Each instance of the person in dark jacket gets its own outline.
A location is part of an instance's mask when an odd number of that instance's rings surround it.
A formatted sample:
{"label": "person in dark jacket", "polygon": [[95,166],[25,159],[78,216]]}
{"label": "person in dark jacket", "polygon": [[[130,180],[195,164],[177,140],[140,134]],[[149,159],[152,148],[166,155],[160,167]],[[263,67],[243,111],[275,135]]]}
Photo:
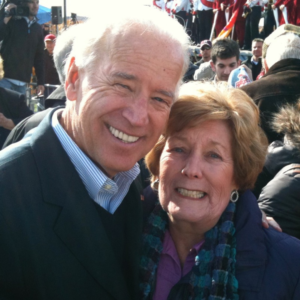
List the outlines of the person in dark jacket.
{"label": "person in dark jacket", "polygon": [[[261,216],[255,196],[247,189],[252,187],[263,165],[267,146],[267,139],[258,124],[259,118],[258,108],[248,96],[239,89],[228,89],[227,85],[218,86],[214,84],[193,82],[185,85],[179,92],[179,98],[172,107],[164,136],[159,141],[146,157],[146,162],[152,174],[152,184],[158,191],[158,198],[153,210],[146,222],[143,235],[143,249],[140,268],[140,299],[169,300],[207,299],[276,300],[284,299],[295,300],[300,299],[300,262],[299,257],[300,241],[287,235],[271,229],[263,229],[260,221]],[[146,203],[154,197],[147,188],[144,195]]]}
{"label": "person in dark jacket", "polygon": [[263,56],[266,73],[261,79],[240,88],[250,96],[259,107],[261,120],[261,126],[267,135],[269,142],[282,139],[283,136],[274,131],[271,125],[273,114],[279,111],[280,107],[288,103],[295,104],[300,96],[300,38],[298,34],[300,33],[300,27],[293,25],[282,25],[271,34],[264,42]]}
{"label": "person in dark jacket", "polygon": [[61,106],[65,106],[66,98],[64,87],[65,79],[65,72],[64,68],[66,60],[70,52],[71,52],[73,43],[75,36],[79,34],[79,30],[81,25],[73,25],[61,34],[59,36],[57,39],[53,57],[58,74],[61,84],[58,88],[51,93],[45,101],[45,105],[46,111],[38,112],[34,114],[35,115],[25,119],[16,126],[10,133],[3,145],[3,149],[13,143],[20,141],[24,136],[28,132],[32,129],[38,126],[48,112],[47,109],[53,107]]}
{"label": "person in dark jacket", "polygon": [[273,126],[276,131],[284,134],[284,141],[275,141],[269,146],[267,159],[264,168],[265,178],[268,174],[272,178],[262,190],[258,200],[259,206],[268,216],[272,216],[279,224],[283,231],[300,239],[300,99],[296,105],[288,105],[281,108],[280,112],[275,115],[273,122]]}
{"label": "person in dark jacket", "polygon": [[45,66],[45,83],[53,85],[60,85],[60,82],[56,67],[55,66],[54,62],[53,57],[54,48],[56,43],[56,36],[52,34],[48,34],[44,39],[45,45],[44,55],[45,54],[44,60]]}
{"label": "person in dark jacket", "polygon": [[252,52],[253,56],[252,57],[248,57],[248,59],[242,62],[242,66],[243,64],[250,68],[250,70],[251,68],[253,81],[255,81],[257,77],[261,71],[262,67],[262,60],[261,62],[262,50],[263,40],[259,38],[257,38],[252,41]]}
{"label": "person in dark jacket", "polygon": [[[7,137],[13,128],[20,122],[25,118],[26,118],[34,113],[27,107],[24,95],[4,88],[0,87],[0,149],[1,149]],[[3,71],[3,62],[0,56],[0,81],[3,76],[4,72]]]}
{"label": "person in dark jacket", "polygon": [[41,27],[37,22],[36,16],[39,8],[39,0],[24,1],[29,8],[29,17],[12,17],[12,10],[16,8],[15,4],[10,2],[5,8],[5,13],[0,20],[0,40],[2,43],[0,53],[4,61],[4,67],[5,77],[0,82],[0,87],[8,88],[16,91],[25,94],[26,90],[26,84],[30,82],[31,79],[32,67],[35,68],[37,79],[37,93],[42,95],[44,91],[44,53],[43,32]]}
{"label": "person in dark jacket", "polygon": [[65,87],[67,99],[66,108],[52,109],[32,134],[18,143],[0,151],[0,266],[0,298],[4,299],[75,300],[132,300],[137,299],[140,244],[142,226],[141,195],[135,179],[139,173],[138,161],[149,152],[165,129],[171,105],[177,96],[177,91],[189,62],[188,48],[190,40],[180,24],[163,13],[148,7],[139,7],[133,10],[122,7],[115,12],[109,4],[97,16],[84,23],[82,29],[76,37],[66,64],[66,78]]}

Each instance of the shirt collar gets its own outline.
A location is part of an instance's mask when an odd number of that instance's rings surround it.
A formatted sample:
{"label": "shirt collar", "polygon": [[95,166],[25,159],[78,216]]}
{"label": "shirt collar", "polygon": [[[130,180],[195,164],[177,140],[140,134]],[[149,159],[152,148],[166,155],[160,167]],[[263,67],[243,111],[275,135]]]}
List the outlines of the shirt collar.
{"label": "shirt collar", "polygon": [[31,20],[27,17],[24,16],[23,18],[25,19],[28,25],[28,27],[32,25],[33,23],[37,22],[37,18],[35,17],[34,16],[32,20]]}
{"label": "shirt collar", "polygon": [[92,161],[77,145],[69,136],[60,124],[58,118],[61,114],[63,110],[58,110],[54,112],[52,119],[52,126],[62,145],[74,165],[86,188],[91,198],[95,199],[101,189],[108,190],[104,187],[110,186],[112,188],[109,189],[110,193],[114,193],[118,192],[118,185],[117,183],[123,181],[119,179],[123,179],[131,183],[134,181],[140,172],[140,169],[138,163],[135,164],[133,168],[128,171],[118,173],[112,180],[104,174]]}
{"label": "shirt collar", "polygon": [[256,65],[258,65],[259,62],[258,61],[254,61],[253,56],[251,58],[251,62]]}

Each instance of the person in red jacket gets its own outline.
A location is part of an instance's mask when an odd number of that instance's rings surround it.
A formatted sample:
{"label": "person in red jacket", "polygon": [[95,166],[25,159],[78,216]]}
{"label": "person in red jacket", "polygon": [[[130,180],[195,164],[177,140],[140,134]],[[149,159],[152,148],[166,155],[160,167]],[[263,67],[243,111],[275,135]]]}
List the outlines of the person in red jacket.
{"label": "person in red jacket", "polygon": [[[298,0],[277,0],[275,4],[271,5],[273,9],[278,8],[278,13],[279,23],[280,25],[288,23],[290,24],[294,24],[295,20],[296,10],[297,10],[293,3],[297,1]],[[284,10],[286,7],[286,13]],[[286,22],[286,18],[287,16],[287,21],[289,22]]]}
{"label": "person in red jacket", "polygon": [[294,20],[294,25],[300,26],[300,0],[294,0],[294,9],[295,13]]}
{"label": "person in red jacket", "polygon": [[234,30],[233,39],[237,41],[241,49],[241,46],[242,48],[244,42],[245,28],[245,19],[246,18],[242,17],[243,11],[243,6],[245,5],[246,1],[247,0],[236,0],[233,2],[231,2],[231,4],[229,8],[226,9],[231,10],[233,14],[237,9],[238,11],[238,15],[235,23]]}
{"label": "person in red jacket", "polygon": [[[215,18],[217,13],[217,18],[215,28],[215,36],[217,37],[222,30],[226,25],[227,24],[226,17],[225,12],[226,14],[226,9],[229,5],[230,6],[229,0],[216,0],[213,4],[213,12],[215,16]],[[228,13],[229,15],[229,12]]]}

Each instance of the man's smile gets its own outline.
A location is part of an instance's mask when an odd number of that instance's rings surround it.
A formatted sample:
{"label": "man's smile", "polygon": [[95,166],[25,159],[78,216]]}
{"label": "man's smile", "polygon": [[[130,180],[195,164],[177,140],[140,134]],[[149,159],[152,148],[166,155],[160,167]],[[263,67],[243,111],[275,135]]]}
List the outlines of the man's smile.
{"label": "man's smile", "polygon": [[109,126],[109,130],[112,134],[114,136],[119,139],[125,143],[133,143],[135,142],[140,138],[138,137],[128,135],[125,133],[116,129],[111,126]]}

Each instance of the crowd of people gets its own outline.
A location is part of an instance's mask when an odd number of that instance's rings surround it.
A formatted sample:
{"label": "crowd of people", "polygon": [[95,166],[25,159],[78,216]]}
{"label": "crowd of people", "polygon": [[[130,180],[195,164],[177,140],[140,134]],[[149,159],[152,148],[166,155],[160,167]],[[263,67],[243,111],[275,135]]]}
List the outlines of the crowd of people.
{"label": "crowd of people", "polygon": [[[234,24],[234,28],[230,36],[239,43],[240,47],[246,50],[251,50],[251,41],[256,38],[265,38],[277,27],[283,24],[289,24],[300,25],[300,0],[234,0],[153,0],[153,5],[158,7],[172,17],[177,18],[180,23],[187,29],[193,41],[197,44],[206,39],[211,39],[213,36],[218,37],[232,16],[236,14]],[[264,20],[261,32],[259,32],[259,24],[262,17]]]}
{"label": "crowd of people", "polygon": [[[264,39],[250,36],[252,54],[243,60],[239,42],[229,38],[209,39],[214,16],[222,17],[217,11],[230,12],[230,3],[215,3],[209,0],[194,2],[197,19],[205,20],[205,26],[198,23],[200,56],[191,55],[192,43],[186,24],[188,16],[181,6],[185,1],[166,2],[164,7],[182,19],[171,18],[161,9],[143,6],[128,9],[127,3],[119,4],[117,11],[110,4],[97,15],[84,23],[75,25],[56,36],[52,34],[41,35],[42,43],[35,43],[32,35],[43,33],[35,18],[38,7],[38,0],[29,0],[28,5],[31,13],[29,17],[13,17],[10,12],[15,6],[9,2],[0,21],[1,54],[4,60],[0,83],[0,135],[3,146],[0,155],[0,300],[59,300],[71,299],[138,300],[194,300],[198,299],[251,300],[300,300],[300,84],[300,27],[289,24],[281,25]],[[47,109],[33,114],[26,105],[23,92],[28,80],[28,65],[36,66],[40,92],[44,92],[45,78],[54,78],[53,69],[58,73],[54,80],[59,87],[47,98]],[[23,28],[24,24],[32,56],[27,59],[23,73],[16,70],[17,63],[10,64],[8,45],[15,37],[19,44],[26,41],[12,26]],[[253,0],[245,5],[246,27],[257,18],[259,2]],[[39,58],[41,54],[49,60],[41,65]],[[289,5],[278,3],[281,12]]]}

